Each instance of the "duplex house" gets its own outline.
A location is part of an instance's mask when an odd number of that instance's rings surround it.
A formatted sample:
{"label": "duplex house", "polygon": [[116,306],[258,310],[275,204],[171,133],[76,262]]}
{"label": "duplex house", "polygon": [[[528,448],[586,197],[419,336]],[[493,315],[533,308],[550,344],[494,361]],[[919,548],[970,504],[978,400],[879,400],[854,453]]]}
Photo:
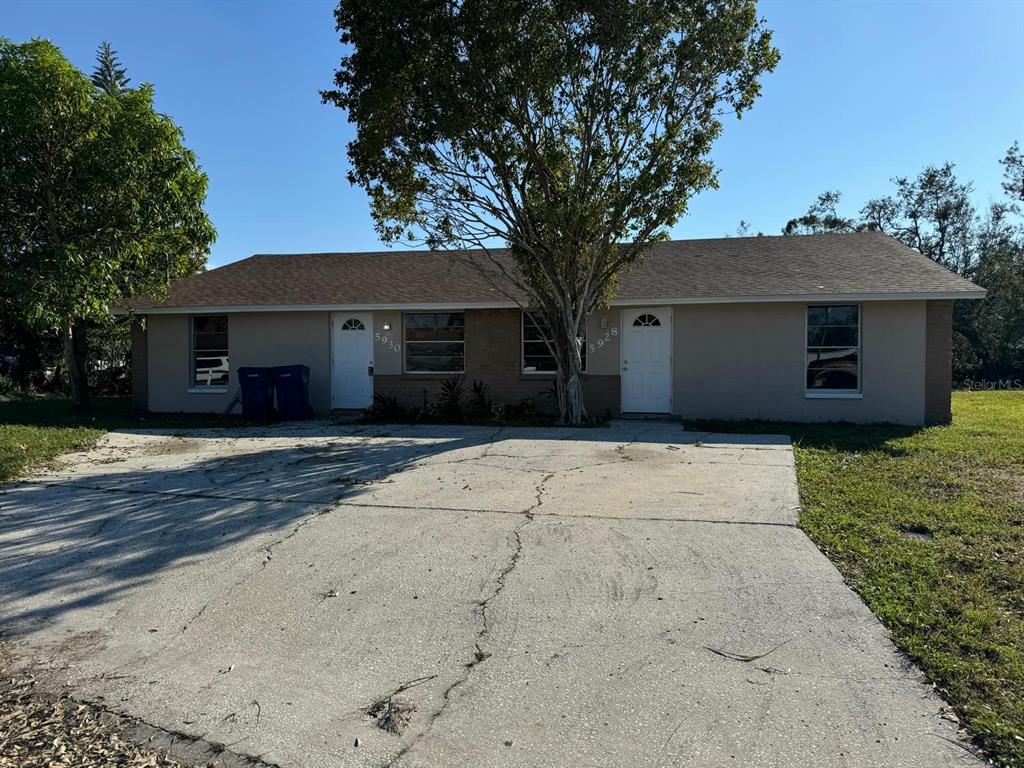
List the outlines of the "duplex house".
{"label": "duplex house", "polygon": [[[858,233],[672,241],[652,245],[641,263],[621,276],[614,300],[589,318],[583,345],[586,403],[593,415],[662,414],[689,417],[924,424],[950,421],[952,301],[984,298],[985,291],[882,233]],[[492,400],[511,403],[530,397],[543,409],[555,372],[544,339],[548,329],[520,305],[523,299],[468,265],[472,252],[386,251],[382,252],[257,255],[177,282],[162,300],[133,302],[135,405],[155,412],[222,411],[234,400],[239,366],[309,365],[310,399],[315,413],[369,407],[376,392],[392,394],[409,407],[434,399],[443,381],[454,375],[487,383]]]}

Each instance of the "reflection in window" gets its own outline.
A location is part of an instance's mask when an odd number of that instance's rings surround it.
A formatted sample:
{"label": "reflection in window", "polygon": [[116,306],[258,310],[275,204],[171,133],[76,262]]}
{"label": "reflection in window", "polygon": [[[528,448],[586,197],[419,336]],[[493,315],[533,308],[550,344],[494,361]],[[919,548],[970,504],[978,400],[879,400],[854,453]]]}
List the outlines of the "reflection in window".
{"label": "reflection in window", "polygon": [[464,346],[465,330],[463,313],[409,313],[404,315],[405,372],[446,373],[458,373],[464,371]]}
{"label": "reflection in window", "polygon": [[830,306],[808,306],[807,311],[806,363],[806,389],[811,391],[859,392],[860,326],[858,305],[834,305]]}
{"label": "reflection in window", "polygon": [[229,371],[228,356],[228,319],[226,315],[192,316],[191,387],[227,387]]}
{"label": "reflection in window", "polygon": [[[551,353],[546,342],[550,342],[552,338],[542,317],[531,312],[522,312],[522,368],[524,373],[556,373],[557,369],[555,358]],[[582,368],[586,371],[586,346],[585,339],[579,339]]]}

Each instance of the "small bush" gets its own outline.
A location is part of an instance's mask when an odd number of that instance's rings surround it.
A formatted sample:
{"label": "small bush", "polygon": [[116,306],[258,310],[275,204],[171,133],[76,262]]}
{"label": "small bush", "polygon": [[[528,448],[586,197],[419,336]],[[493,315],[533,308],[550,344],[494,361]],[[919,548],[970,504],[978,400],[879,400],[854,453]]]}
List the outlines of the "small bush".
{"label": "small bush", "polygon": [[494,422],[500,425],[506,422],[509,417],[509,406],[504,403],[494,403],[491,408],[491,417]]}
{"label": "small bush", "polygon": [[473,418],[479,419],[488,417],[492,415],[492,403],[489,396],[489,387],[485,382],[479,381],[474,381],[472,385],[467,408],[468,415]]}
{"label": "small bush", "polygon": [[528,397],[522,399],[512,409],[512,417],[519,419],[531,419],[536,416],[536,404],[533,398]]}
{"label": "small bush", "polygon": [[452,421],[462,421],[465,396],[465,391],[461,376],[452,376],[441,383],[441,391],[438,397],[437,408],[438,416],[444,419]]}
{"label": "small bush", "polygon": [[373,404],[365,410],[366,419],[376,422],[393,422],[403,420],[406,415],[405,410],[400,404],[396,396],[391,393],[386,394],[380,393],[374,393]]}
{"label": "small bush", "polygon": [[0,374],[0,397],[8,400],[20,397],[22,393],[20,389],[14,381],[9,376]]}

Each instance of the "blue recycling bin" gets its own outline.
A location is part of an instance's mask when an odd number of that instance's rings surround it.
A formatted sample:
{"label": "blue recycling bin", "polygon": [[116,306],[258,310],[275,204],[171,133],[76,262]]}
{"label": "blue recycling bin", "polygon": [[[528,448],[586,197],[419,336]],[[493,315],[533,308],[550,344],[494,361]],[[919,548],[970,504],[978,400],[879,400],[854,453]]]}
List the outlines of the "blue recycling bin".
{"label": "blue recycling bin", "polygon": [[270,420],[273,397],[271,379],[271,369],[264,367],[241,367],[238,371],[238,377],[241,389],[241,393],[243,417],[249,421],[266,421]]}
{"label": "blue recycling bin", "polygon": [[308,392],[309,376],[309,369],[307,365],[275,366],[271,371],[271,378],[276,395],[278,414],[282,420],[300,420],[310,418],[310,413]]}

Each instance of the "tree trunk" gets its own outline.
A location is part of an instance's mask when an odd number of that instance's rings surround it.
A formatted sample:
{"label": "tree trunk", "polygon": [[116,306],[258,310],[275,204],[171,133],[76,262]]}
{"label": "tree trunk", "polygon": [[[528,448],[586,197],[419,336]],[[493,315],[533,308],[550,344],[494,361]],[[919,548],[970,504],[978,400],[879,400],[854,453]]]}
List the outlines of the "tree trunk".
{"label": "tree trunk", "polygon": [[80,412],[88,410],[90,405],[86,367],[87,350],[86,333],[84,326],[80,324],[71,324],[64,330],[64,355],[69,377],[70,390],[73,412]]}
{"label": "tree trunk", "polygon": [[555,335],[555,345],[558,351],[557,358],[559,362],[556,383],[559,407],[560,425],[580,426],[588,422],[589,418],[583,399],[582,364],[576,328],[568,328]]}
{"label": "tree trunk", "polygon": [[578,371],[565,382],[565,395],[567,403],[566,423],[576,426],[581,425],[589,421],[589,415],[586,409],[583,398],[582,373]]}

